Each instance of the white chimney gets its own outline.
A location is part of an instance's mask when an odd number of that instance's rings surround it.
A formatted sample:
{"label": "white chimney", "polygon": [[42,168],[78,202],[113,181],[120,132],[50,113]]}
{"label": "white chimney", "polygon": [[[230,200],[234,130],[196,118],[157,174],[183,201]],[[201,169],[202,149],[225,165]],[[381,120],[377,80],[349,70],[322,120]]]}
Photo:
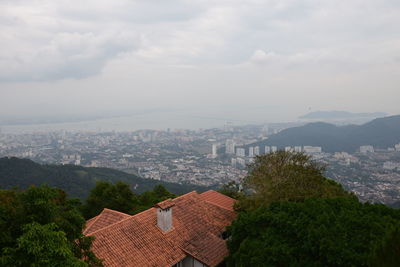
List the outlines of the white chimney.
{"label": "white chimney", "polygon": [[172,229],[173,225],[172,220],[172,208],[174,205],[173,201],[170,199],[164,201],[157,204],[156,203],[157,213],[157,225],[163,232],[167,232]]}

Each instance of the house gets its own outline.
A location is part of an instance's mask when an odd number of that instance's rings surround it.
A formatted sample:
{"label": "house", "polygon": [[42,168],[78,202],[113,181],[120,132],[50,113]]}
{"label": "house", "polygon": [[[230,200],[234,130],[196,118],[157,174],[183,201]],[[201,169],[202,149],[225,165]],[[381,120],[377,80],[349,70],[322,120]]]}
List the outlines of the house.
{"label": "house", "polygon": [[158,266],[191,267],[216,266],[221,263],[228,254],[224,233],[227,226],[237,217],[233,209],[234,200],[231,198],[212,190],[200,194],[194,191],[173,199],[169,199],[159,203],[154,207],[132,216],[106,208],[97,216],[87,221],[83,234],[95,237],[92,248],[97,257],[103,260],[104,266]]}

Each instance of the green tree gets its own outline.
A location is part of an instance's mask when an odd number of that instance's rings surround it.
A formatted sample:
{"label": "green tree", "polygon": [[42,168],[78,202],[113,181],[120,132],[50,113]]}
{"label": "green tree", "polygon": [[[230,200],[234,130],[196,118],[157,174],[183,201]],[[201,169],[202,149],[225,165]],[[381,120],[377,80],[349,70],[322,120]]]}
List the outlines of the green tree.
{"label": "green tree", "polygon": [[242,197],[243,195],[240,189],[240,185],[237,183],[233,181],[232,181],[227,184],[224,184],[218,191],[218,192],[230,197],[234,199],[238,199]]}
{"label": "green tree", "polygon": [[[400,222],[400,211],[388,208],[382,205],[361,204],[354,198],[309,198],[302,202],[276,202],[249,212],[241,212],[238,218],[229,229],[232,238],[227,242],[230,253],[227,262],[229,266],[368,266],[372,257],[378,252],[395,265],[379,265],[383,266],[400,266],[400,260],[398,246],[398,233],[394,237],[392,229]],[[386,249],[379,244],[388,244],[391,249]],[[389,243],[383,241],[387,235]]]}
{"label": "green tree", "polygon": [[130,214],[134,214],[136,209],[138,205],[138,201],[137,196],[133,193],[128,184],[122,182],[118,182],[114,185],[110,183],[102,181],[98,181],[95,186],[91,191],[86,203],[82,208],[83,213],[86,218],[91,218],[97,215],[105,208],[107,208]]}
{"label": "green tree", "polygon": [[[87,237],[82,234],[82,230],[86,222],[78,210],[81,201],[74,199],[67,199],[65,193],[61,190],[53,188],[44,185],[37,187],[31,187],[24,191],[20,192],[9,190],[0,190],[0,248],[2,262],[7,259],[8,263],[12,259],[12,255],[21,255],[29,250],[31,254],[25,256],[28,257],[35,255],[39,257],[40,253],[45,252],[49,254],[43,254],[43,258],[50,257],[49,255],[57,255],[58,251],[48,251],[38,247],[36,252],[31,251],[41,240],[50,236],[56,237],[60,247],[65,249],[64,242],[65,237],[69,251],[76,259],[82,259],[82,255],[88,255],[83,258],[87,264],[94,266],[102,265],[90,250],[91,242],[91,238]],[[31,245],[27,244],[31,241]],[[61,239],[61,232],[63,236]]]}
{"label": "green tree", "polygon": [[158,185],[153,188],[153,190],[147,191],[146,191],[140,195],[138,200],[139,204],[137,211],[138,212],[145,210],[153,206],[159,202],[163,201],[170,198],[175,198],[176,196],[177,195],[171,193],[162,185]]}
{"label": "green tree", "polygon": [[328,197],[347,196],[356,197],[347,192],[338,184],[331,180],[324,177],[323,174],[325,167],[313,160],[309,155],[302,153],[280,151],[263,155],[256,157],[254,163],[249,165],[250,170],[249,175],[243,179],[244,190],[249,194],[239,202],[240,209],[254,209],[262,205],[265,205],[277,201],[302,201],[307,198],[312,197]]}
{"label": "green tree", "polygon": [[74,267],[87,266],[85,262],[75,257],[67,240],[65,232],[57,230],[58,228],[55,223],[42,225],[35,222],[22,227],[23,233],[16,241],[16,246],[12,248],[7,248],[3,250],[3,255],[1,259],[1,264],[4,266],[46,266],[50,267],[57,266],[61,267],[66,266]]}

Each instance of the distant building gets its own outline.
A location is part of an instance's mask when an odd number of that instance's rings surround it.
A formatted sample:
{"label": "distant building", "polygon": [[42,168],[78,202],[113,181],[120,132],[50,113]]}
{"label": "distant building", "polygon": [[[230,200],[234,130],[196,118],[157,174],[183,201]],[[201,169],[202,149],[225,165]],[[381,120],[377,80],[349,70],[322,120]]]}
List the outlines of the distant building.
{"label": "distant building", "polygon": [[236,167],[237,163],[237,160],[234,158],[232,158],[231,161],[231,165],[232,167]]}
{"label": "distant building", "polygon": [[306,146],[303,147],[303,152],[311,154],[320,153],[322,152],[322,147]]}
{"label": "distant building", "polygon": [[254,147],[249,147],[249,152],[248,156],[250,157],[254,157]]}
{"label": "distant building", "polygon": [[390,162],[392,161],[386,161],[385,163],[384,161],[383,167],[384,169],[389,170],[400,169],[400,163]]}
{"label": "distant building", "polygon": [[216,158],[218,155],[217,148],[218,150],[218,145],[216,144],[212,144],[212,158]]}
{"label": "distant building", "polygon": [[239,164],[241,167],[245,167],[246,166],[246,162],[245,159],[241,158],[236,158],[236,162],[238,166]]}
{"label": "distant building", "polygon": [[399,152],[400,152],[400,143],[395,145],[395,150]]}
{"label": "distant building", "polygon": [[294,149],[295,152],[302,152],[302,147],[300,146],[295,146]]}
{"label": "distant building", "polygon": [[277,146],[271,146],[271,152],[274,152],[272,153],[277,152],[278,149]]}
{"label": "distant building", "polygon": [[364,146],[360,146],[360,153],[365,153],[363,154],[370,153],[374,153],[374,147],[370,145],[366,145]]}
{"label": "distant building", "polygon": [[239,157],[245,157],[245,148],[237,148],[236,151],[236,155]]}
{"label": "distant building", "polygon": [[230,139],[227,139],[225,144],[226,148],[226,154],[235,154],[235,144],[234,140]]}
{"label": "distant building", "polygon": [[260,151],[259,146],[255,146],[257,147],[254,147],[254,155],[257,155],[255,156],[260,155]]}
{"label": "distant building", "polygon": [[264,153],[267,154],[271,152],[271,150],[270,146],[265,146]]}

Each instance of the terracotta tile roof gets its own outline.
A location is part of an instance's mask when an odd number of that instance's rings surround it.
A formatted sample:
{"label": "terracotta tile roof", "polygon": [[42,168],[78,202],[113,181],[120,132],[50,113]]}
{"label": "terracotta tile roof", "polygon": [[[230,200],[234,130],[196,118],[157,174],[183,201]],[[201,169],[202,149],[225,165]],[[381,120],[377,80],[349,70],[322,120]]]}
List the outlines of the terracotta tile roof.
{"label": "terracotta tile roof", "polygon": [[[152,208],[133,216],[129,216],[125,219],[88,234],[95,237],[93,244],[93,250],[98,257],[104,259],[104,266],[170,266],[184,259],[188,254],[209,266],[217,266],[228,254],[226,243],[220,236],[227,226],[235,219],[236,215],[232,210],[205,200],[203,196],[194,191],[171,200],[172,207],[173,228],[165,234],[157,225],[156,208]],[[215,192],[214,197],[219,193]]]}
{"label": "terracotta tile roof", "polygon": [[206,201],[209,202],[229,210],[232,210],[233,212],[233,208],[235,201],[235,200],[227,196],[217,192],[213,190],[209,190],[199,195]]}
{"label": "terracotta tile roof", "polygon": [[161,208],[161,209],[165,209],[170,208],[175,205],[173,200],[172,199],[168,199],[166,200],[158,203],[154,206]]}
{"label": "terracotta tile roof", "polygon": [[82,233],[86,235],[108,226],[125,219],[132,216],[120,212],[105,208],[99,215],[87,221],[86,226],[86,227]]}

